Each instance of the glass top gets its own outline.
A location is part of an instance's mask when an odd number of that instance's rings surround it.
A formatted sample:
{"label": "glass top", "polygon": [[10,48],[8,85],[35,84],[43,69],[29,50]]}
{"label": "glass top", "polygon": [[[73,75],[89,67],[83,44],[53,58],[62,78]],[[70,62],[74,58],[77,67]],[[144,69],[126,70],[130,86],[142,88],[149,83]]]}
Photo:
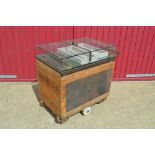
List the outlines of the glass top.
{"label": "glass top", "polygon": [[55,58],[59,60],[68,58],[73,57],[80,55],[82,55],[88,53],[96,52],[100,53],[100,54],[105,52],[107,49],[112,50],[114,47],[115,49],[114,45],[101,42],[101,41],[94,40],[89,38],[82,38],[80,39],[76,39],[60,42],[54,43],[50,43],[37,46],[37,48],[44,51],[44,52],[48,52],[50,54]]}
{"label": "glass top", "polygon": [[79,69],[87,67],[91,65],[96,65],[100,63],[111,61],[113,61],[118,54],[118,53],[114,45],[110,44],[104,43],[103,42],[87,38],[84,38],[80,39],[76,39],[60,42],[54,43],[50,43],[37,46],[38,50],[39,49],[38,53],[37,58],[38,59],[44,63],[45,63],[57,71],[61,74],[66,74],[70,72],[73,72]]}

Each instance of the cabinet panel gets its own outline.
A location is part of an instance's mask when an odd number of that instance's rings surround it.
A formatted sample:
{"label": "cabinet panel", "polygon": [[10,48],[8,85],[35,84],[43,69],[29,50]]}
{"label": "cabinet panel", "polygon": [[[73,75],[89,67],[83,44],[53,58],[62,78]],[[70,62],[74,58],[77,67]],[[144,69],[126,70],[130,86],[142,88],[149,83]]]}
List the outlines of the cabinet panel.
{"label": "cabinet panel", "polygon": [[66,89],[66,96],[67,94],[66,101],[66,110],[69,111],[91,100],[104,94],[109,91],[110,83],[111,81],[112,69],[107,69],[109,70],[106,70],[97,74],[78,80],[72,82],[67,84]]}

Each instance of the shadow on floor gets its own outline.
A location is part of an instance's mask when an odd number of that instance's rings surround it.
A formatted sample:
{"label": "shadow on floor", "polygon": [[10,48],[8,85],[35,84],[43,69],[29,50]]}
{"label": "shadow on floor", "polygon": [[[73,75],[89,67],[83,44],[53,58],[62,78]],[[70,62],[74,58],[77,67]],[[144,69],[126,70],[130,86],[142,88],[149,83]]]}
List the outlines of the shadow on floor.
{"label": "shadow on floor", "polygon": [[39,83],[32,83],[32,89],[38,101],[39,105],[45,108],[48,113],[50,113],[50,114],[55,120],[56,123],[56,115],[44,104],[45,105],[41,105],[41,98],[39,93],[38,84]]}

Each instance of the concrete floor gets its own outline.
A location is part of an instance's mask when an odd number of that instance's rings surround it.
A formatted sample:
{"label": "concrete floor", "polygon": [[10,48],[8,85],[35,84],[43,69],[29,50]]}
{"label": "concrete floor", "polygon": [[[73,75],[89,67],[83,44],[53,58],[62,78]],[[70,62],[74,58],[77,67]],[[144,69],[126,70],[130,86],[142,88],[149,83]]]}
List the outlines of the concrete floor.
{"label": "concrete floor", "polygon": [[0,83],[0,128],[155,128],[155,81],[150,82],[112,82],[111,93],[107,100],[101,104],[97,104],[92,107],[92,112],[87,116],[83,116],[79,113],[70,118],[67,122],[63,124],[59,124],[55,123],[54,119],[50,112],[47,109],[40,107],[38,101],[32,88],[32,83]]}

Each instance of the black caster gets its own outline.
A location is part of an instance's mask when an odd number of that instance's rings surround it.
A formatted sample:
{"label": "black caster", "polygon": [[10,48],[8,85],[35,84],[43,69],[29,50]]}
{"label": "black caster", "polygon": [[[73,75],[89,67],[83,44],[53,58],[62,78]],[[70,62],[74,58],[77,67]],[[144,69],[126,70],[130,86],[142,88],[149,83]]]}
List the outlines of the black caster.
{"label": "black caster", "polygon": [[90,112],[91,114],[91,107],[88,107],[86,108],[81,111],[82,115],[87,116]]}

